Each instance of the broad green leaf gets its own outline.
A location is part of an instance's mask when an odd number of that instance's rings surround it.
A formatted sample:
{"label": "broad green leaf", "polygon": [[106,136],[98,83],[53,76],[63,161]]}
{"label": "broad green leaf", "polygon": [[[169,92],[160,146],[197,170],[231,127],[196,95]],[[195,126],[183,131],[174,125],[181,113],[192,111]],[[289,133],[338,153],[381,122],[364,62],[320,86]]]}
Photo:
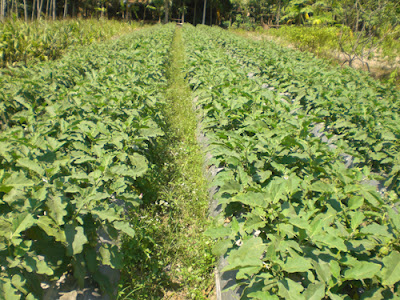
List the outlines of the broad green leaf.
{"label": "broad green leaf", "polygon": [[34,184],[34,182],[26,177],[24,173],[21,170],[20,172],[16,172],[12,173],[10,177],[6,179],[0,187],[0,191],[6,192],[6,193],[10,191],[13,188],[18,188],[20,189],[26,187],[35,185]]}
{"label": "broad green leaf", "polygon": [[60,226],[64,224],[64,220],[63,219],[67,214],[66,208],[67,204],[63,202],[61,197],[57,195],[49,195],[48,199],[46,202],[47,205],[49,210],[48,212],[50,217]]}
{"label": "broad green leaf", "polygon": [[361,194],[367,202],[368,202],[374,207],[380,207],[383,202],[380,196],[376,191],[368,190],[361,190],[360,192]]}
{"label": "broad green leaf", "polygon": [[388,210],[388,214],[395,227],[399,232],[400,230],[400,215],[397,213],[391,208]]}
{"label": "broad green leaf", "polygon": [[364,198],[360,196],[354,196],[350,198],[348,202],[348,207],[355,210],[361,207],[364,203]]}
{"label": "broad green leaf", "polygon": [[311,239],[317,243],[319,243],[318,242],[331,248],[335,248],[341,251],[345,252],[347,251],[347,247],[346,247],[343,239],[338,236],[330,234],[331,233],[327,233],[325,234],[317,234]]}
{"label": "broad green leaf", "polygon": [[288,278],[281,280],[278,281],[278,289],[279,287],[278,295],[284,299],[292,300],[306,300],[304,296],[301,293],[304,289],[302,285]]}
{"label": "broad green leaf", "polygon": [[240,192],[240,191],[242,187],[238,182],[232,180],[227,182],[222,186],[221,187],[219,191],[221,193],[227,193],[231,194],[235,193]]}
{"label": "broad green leaf", "polygon": [[359,211],[356,211],[358,212],[351,213],[351,228],[353,231],[354,232],[363,221],[365,217],[363,213]]}
{"label": "broad green leaf", "polygon": [[313,191],[324,193],[330,193],[334,192],[334,188],[332,184],[330,184],[320,181],[316,181],[318,182],[313,183],[310,188]]}
{"label": "broad green leaf", "polygon": [[394,251],[389,254],[389,256],[384,257],[383,260],[384,266],[381,271],[382,283],[385,285],[393,285],[398,282],[400,281],[400,254],[398,251]]}
{"label": "broad green leaf", "polygon": [[227,250],[233,246],[233,244],[231,240],[229,239],[223,239],[217,242],[216,242],[212,250],[213,254],[218,257],[225,254]]}
{"label": "broad green leaf", "polygon": [[377,235],[388,237],[392,237],[392,235],[389,231],[389,228],[385,225],[378,225],[380,224],[373,223],[361,229],[361,233],[368,234],[376,236]]}
{"label": "broad green leaf", "polygon": [[253,267],[262,266],[262,261],[261,259],[263,254],[266,249],[265,245],[263,243],[261,238],[250,238],[244,241],[243,240],[243,245],[238,248],[240,249],[232,250],[229,255],[228,258],[229,265],[222,270],[227,271],[235,269],[238,269],[242,267]]}
{"label": "broad green leaf", "polygon": [[300,256],[296,256],[294,257],[289,257],[285,263],[281,265],[282,269],[287,272],[291,273],[300,272],[305,272],[310,269],[312,268],[310,261]]}
{"label": "broad green leaf", "polygon": [[139,177],[144,175],[148,169],[148,162],[146,158],[140,154],[134,153],[134,154],[129,156],[129,158],[131,162],[133,169],[134,174],[135,172],[136,177]]}
{"label": "broad green leaf", "polygon": [[331,269],[329,264],[321,260],[317,261],[312,261],[312,265],[313,265],[316,272],[320,281],[325,281],[323,282],[328,283],[330,280],[332,276],[332,274]]}
{"label": "broad green leaf", "polygon": [[121,231],[126,234],[130,236],[130,237],[134,237],[135,235],[135,230],[130,226],[131,225],[127,222],[118,221],[113,223],[114,228]]}
{"label": "broad green leaf", "polygon": [[111,266],[112,268],[119,269],[122,267],[122,256],[117,246],[115,246],[108,244],[102,244],[100,247],[99,251],[101,256],[101,260],[102,264]]}
{"label": "broad green leaf", "polygon": [[205,231],[205,235],[206,235],[214,239],[221,238],[223,238],[230,235],[232,233],[232,229],[229,227],[219,226],[221,227],[214,228],[210,228]]}
{"label": "broad green leaf", "polygon": [[322,282],[318,282],[316,283],[310,284],[303,293],[304,298],[308,300],[320,300],[324,298],[325,296],[325,284]]}
{"label": "broad green leaf", "polygon": [[235,196],[230,200],[233,202],[240,202],[243,204],[248,205],[254,207],[260,207],[264,208],[268,207],[268,205],[271,199],[266,194],[253,192],[248,192],[243,194],[239,194]]}
{"label": "broad green leaf", "polygon": [[80,226],[75,226],[71,224],[66,224],[65,227],[65,233],[67,245],[67,254],[68,256],[72,256],[80,253],[84,250],[83,249],[84,244],[88,243],[88,241],[86,237],[84,232],[84,228]]}
{"label": "broad green leaf", "polygon": [[26,282],[26,279],[24,278],[19,274],[15,274],[12,278],[11,283],[12,281],[12,285],[18,289],[18,290],[24,294],[27,294],[28,292],[25,286]]}
{"label": "broad green leaf", "polygon": [[5,283],[2,279],[0,282],[0,298],[6,300],[20,300],[21,298],[17,289],[13,287],[10,281],[6,279]]}
{"label": "broad green leaf", "polygon": [[97,216],[100,220],[105,221],[107,221],[111,223],[117,220],[120,220],[121,218],[117,212],[112,208],[106,209],[102,207],[97,207],[91,211],[92,215]]}
{"label": "broad green leaf", "polygon": [[12,232],[10,232],[10,238],[11,242],[15,245],[19,245],[20,243],[20,239],[18,239],[20,236],[21,232],[22,232],[28,229],[33,226],[36,222],[36,221],[30,213],[24,213],[17,215],[12,221]]}
{"label": "broad green leaf", "polygon": [[87,274],[86,273],[85,262],[82,254],[77,254],[79,255],[75,255],[72,259],[73,274],[78,283],[80,288],[83,289],[84,285],[85,278]]}
{"label": "broad green leaf", "polygon": [[344,275],[345,279],[352,280],[352,279],[357,280],[372,278],[380,271],[381,267],[381,265],[370,262],[362,261],[358,261],[354,266],[344,272]]}
{"label": "broad green leaf", "polygon": [[279,297],[275,295],[271,295],[269,292],[257,291],[258,292],[253,292],[248,294],[248,296],[250,299],[267,300],[279,300]]}
{"label": "broad green leaf", "polygon": [[22,263],[23,267],[29,272],[40,274],[49,275],[49,276],[54,274],[54,271],[47,265],[46,261],[37,257],[33,257],[26,255],[25,258]]}
{"label": "broad green leaf", "polygon": [[36,173],[40,176],[44,176],[45,172],[43,168],[39,166],[40,165],[33,160],[31,160],[26,158],[22,158],[17,161],[17,164],[32,171]]}
{"label": "broad green leaf", "polygon": [[246,279],[253,277],[255,274],[259,273],[262,268],[262,266],[258,266],[254,267],[243,267],[239,269],[236,275],[236,278],[237,280]]}
{"label": "broad green leaf", "polygon": [[63,242],[67,241],[66,240],[65,233],[52,219],[47,216],[41,216],[36,222],[36,223],[41,229],[45,231],[47,235],[55,237],[56,241]]}

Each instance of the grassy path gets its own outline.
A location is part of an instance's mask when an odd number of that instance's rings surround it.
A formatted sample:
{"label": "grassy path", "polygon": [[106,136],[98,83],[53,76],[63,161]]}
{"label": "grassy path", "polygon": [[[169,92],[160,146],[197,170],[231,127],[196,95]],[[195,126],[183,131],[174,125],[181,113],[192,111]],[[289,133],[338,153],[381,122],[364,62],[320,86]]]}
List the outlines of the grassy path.
{"label": "grassy path", "polygon": [[125,263],[126,267],[123,271],[123,284],[120,290],[120,299],[211,299],[213,291],[213,269],[214,261],[211,252],[211,241],[203,233],[207,224],[208,196],[207,183],[203,176],[203,155],[196,138],[197,119],[192,107],[192,96],[191,91],[184,77],[184,47],[181,35],[181,29],[177,28],[172,42],[167,70],[168,85],[165,94],[166,100],[163,119],[166,135],[158,141],[151,150],[154,155],[154,164],[152,179],[145,183],[148,193],[143,194],[143,209],[131,216],[135,227],[139,228],[136,239],[124,242]]}

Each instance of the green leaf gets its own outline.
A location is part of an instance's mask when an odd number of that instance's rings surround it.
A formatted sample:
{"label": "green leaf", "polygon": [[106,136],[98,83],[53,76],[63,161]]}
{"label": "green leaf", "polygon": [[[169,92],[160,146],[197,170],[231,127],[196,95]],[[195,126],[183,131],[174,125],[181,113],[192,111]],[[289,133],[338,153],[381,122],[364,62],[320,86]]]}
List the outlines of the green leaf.
{"label": "green leaf", "polygon": [[127,222],[118,221],[113,223],[114,228],[121,231],[126,234],[130,236],[130,237],[134,237],[135,236],[135,232],[133,228],[132,228],[128,222]]}
{"label": "green leaf", "polygon": [[240,191],[242,187],[238,182],[231,180],[227,182],[222,186],[221,187],[219,191],[221,193],[226,193],[233,194],[239,192],[241,192]]}
{"label": "green leaf", "polygon": [[15,274],[12,278],[11,283],[12,281],[13,286],[15,286],[18,290],[24,294],[27,294],[28,292],[25,286],[26,282],[26,279],[22,277],[23,276],[19,274]]}
{"label": "green leaf", "polygon": [[82,254],[77,254],[79,255],[75,255],[72,259],[73,274],[78,283],[80,288],[83,289],[86,275],[86,271],[85,262]]}
{"label": "green leaf", "polygon": [[84,233],[84,228],[80,226],[75,226],[71,224],[66,224],[65,227],[65,233],[67,245],[67,254],[68,256],[72,256],[81,253],[83,250],[83,245],[87,243],[88,243],[88,241]]}
{"label": "green leaf", "polygon": [[275,295],[272,295],[268,292],[260,291],[256,291],[258,292],[253,292],[248,294],[248,297],[251,299],[268,300],[279,300],[279,297]]}
{"label": "green leaf", "polygon": [[390,253],[390,255],[383,258],[384,267],[381,269],[382,284],[387,285],[393,285],[398,282],[400,281],[400,254],[398,251],[394,251]]}
{"label": "green leaf", "polygon": [[221,227],[214,228],[210,228],[205,231],[205,235],[206,235],[214,239],[221,238],[223,238],[230,235],[232,233],[232,229],[229,227],[219,226]]}
{"label": "green leaf", "polygon": [[50,217],[60,226],[64,224],[64,220],[63,219],[67,214],[66,208],[67,204],[63,202],[61,197],[57,195],[49,195],[48,199],[46,203],[48,207],[48,212]]}
{"label": "green leaf", "polygon": [[10,281],[8,280],[5,281],[5,282],[2,280],[0,280],[0,299],[9,300],[20,300],[21,298],[17,289],[13,287]]}
{"label": "green leaf", "polygon": [[374,236],[378,235],[388,237],[392,237],[392,235],[389,231],[389,228],[385,225],[381,225],[374,223],[373,223],[361,229],[361,233],[366,234],[374,235]]}
{"label": "green leaf", "polygon": [[329,264],[321,260],[317,261],[312,261],[312,265],[313,265],[316,272],[320,281],[325,281],[323,282],[328,283],[330,280],[332,276],[332,274],[331,269]]}
{"label": "green leaf", "polygon": [[123,266],[122,260],[122,256],[117,246],[113,246],[109,244],[102,244],[99,250],[101,258],[101,262],[102,264],[111,266],[112,268],[119,269]]}
{"label": "green leaf", "polygon": [[355,210],[361,207],[364,203],[364,198],[360,196],[354,196],[349,199],[348,204],[349,209],[351,209]]}
{"label": "green leaf", "polygon": [[363,221],[365,217],[363,213],[359,211],[356,211],[358,212],[351,213],[351,228],[353,231],[354,232]]}
{"label": "green leaf", "polygon": [[355,280],[359,280],[363,279],[372,278],[380,271],[381,267],[381,265],[370,262],[362,261],[358,261],[354,266],[349,269],[345,271],[344,275],[345,279],[350,280],[354,279]]}
{"label": "green leaf", "polygon": [[320,300],[324,298],[325,296],[325,284],[322,282],[319,282],[315,283],[308,285],[307,289],[303,292],[303,296],[308,300]]}
{"label": "green leaf", "polygon": [[26,255],[25,254],[25,258],[22,263],[23,267],[29,272],[34,273],[49,275],[49,276],[54,274],[54,272],[47,264],[44,260],[40,259],[37,257],[33,257]]}
{"label": "green leaf", "polygon": [[36,173],[40,176],[44,176],[45,172],[43,168],[39,166],[39,164],[32,160],[26,158],[22,158],[18,160],[17,159],[17,164],[31,171]]}
{"label": "green leaf", "polygon": [[97,207],[91,211],[92,215],[97,216],[100,220],[104,221],[108,220],[107,221],[111,223],[117,220],[120,220],[121,218],[117,212],[112,208],[106,209],[102,207]]}
{"label": "green leaf", "polygon": [[253,192],[248,192],[243,194],[239,194],[235,196],[231,199],[231,202],[240,202],[243,204],[248,205],[253,207],[257,207],[266,208],[271,200],[266,194]]}
{"label": "green leaf", "polygon": [[312,239],[313,241],[318,242],[331,248],[335,248],[346,253],[347,249],[343,239],[339,237],[340,235],[338,230],[334,230],[338,232],[338,236],[330,234],[331,233],[323,234],[319,234],[315,235]]}
{"label": "green leaf", "polygon": [[262,261],[261,259],[263,254],[266,249],[265,245],[263,243],[261,238],[250,238],[247,240],[243,241],[243,245],[238,248],[240,249],[232,250],[229,254],[228,259],[229,265],[222,270],[227,271],[235,269],[239,269],[243,267],[262,266]]}
{"label": "green leaf", "polygon": [[36,221],[30,213],[23,213],[18,215],[12,219],[12,232],[10,232],[10,239],[12,243],[16,246],[20,244],[20,239],[18,239],[20,236],[21,232],[22,232],[33,226],[36,222]]}
{"label": "green leaf", "polygon": [[140,154],[134,153],[134,154],[129,156],[130,161],[132,165],[133,171],[137,177],[143,176],[147,171],[148,169],[148,164],[149,164],[146,158]]}
{"label": "green leaf", "polygon": [[215,243],[215,244],[212,250],[213,254],[218,257],[225,254],[229,248],[231,248],[233,245],[232,240],[228,239],[223,239]]}
{"label": "green leaf", "polygon": [[300,256],[296,256],[294,257],[289,257],[285,263],[281,265],[282,269],[287,272],[291,273],[300,272],[305,272],[312,268],[310,261]]}
{"label": "green leaf", "polygon": [[332,193],[334,192],[334,188],[332,184],[329,184],[321,181],[317,181],[311,185],[310,190],[323,193]]}
{"label": "green leaf", "polygon": [[39,227],[45,231],[47,235],[55,237],[56,241],[62,242],[66,242],[66,239],[65,234],[63,230],[60,230],[60,228],[52,219],[47,216],[40,216],[36,223]]}
{"label": "green leaf", "polygon": [[10,177],[5,180],[1,186],[0,184],[0,191],[6,192],[7,193],[13,188],[18,188],[20,189],[26,187],[35,185],[34,184],[34,182],[26,177],[24,173],[21,170],[20,172],[16,172],[12,173]]}
{"label": "green leaf", "polygon": [[302,285],[288,278],[284,278],[286,279],[280,280],[278,282],[278,289],[279,287],[278,295],[284,299],[293,300],[306,300],[305,298],[301,293],[304,289]]}
{"label": "green leaf", "polygon": [[390,219],[393,223],[396,229],[400,232],[400,215],[397,213],[391,208],[388,210],[388,214]]}
{"label": "green leaf", "polygon": [[376,191],[368,190],[361,190],[360,192],[367,202],[374,207],[380,207],[383,202],[380,196]]}

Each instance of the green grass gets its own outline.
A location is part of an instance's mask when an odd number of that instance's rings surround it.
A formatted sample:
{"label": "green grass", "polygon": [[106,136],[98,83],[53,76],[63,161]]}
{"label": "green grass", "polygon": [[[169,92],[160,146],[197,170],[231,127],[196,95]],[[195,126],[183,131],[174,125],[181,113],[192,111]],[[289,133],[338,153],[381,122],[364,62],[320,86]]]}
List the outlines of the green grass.
{"label": "green grass", "polygon": [[125,256],[125,265],[119,299],[208,299],[213,288],[213,277],[214,259],[211,253],[212,241],[202,233],[208,225],[207,215],[208,209],[208,186],[203,174],[203,154],[196,140],[197,119],[192,107],[192,96],[191,91],[184,77],[183,67],[185,58],[181,34],[181,30],[177,29],[172,43],[167,73],[169,83],[165,94],[166,102],[164,113],[166,135],[155,143],[150,150],[153,155],[154,166],[151,180],[143,184],[143,189],[148,191],[143,194],[143,205],[139,212],[131,214],[134,227],[139,228],[136,240],[126,240],[123,244],[123,252]]}

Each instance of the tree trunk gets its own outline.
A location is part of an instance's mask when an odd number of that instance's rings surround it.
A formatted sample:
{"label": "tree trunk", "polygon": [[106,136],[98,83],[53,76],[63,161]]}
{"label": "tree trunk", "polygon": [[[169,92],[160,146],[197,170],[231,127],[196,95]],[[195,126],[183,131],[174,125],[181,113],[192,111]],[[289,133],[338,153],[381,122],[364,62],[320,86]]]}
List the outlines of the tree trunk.
{"label": "tree trunk", "polygon": [[51,1],[47,0],[46,3],[46,5],[45,16],[47,20],[48,18],[49,14],[48,16],[49,8],[49,2]]}
{"label": "tree trunk", "polygon": [[68,2],[69,1],[65,0],[64,8],[64,12],[63,17],[65,19],[67,15],[68,9]]}
{"label": "tree trunk", "polygon": [[37,0],[37,19],[39,20],[41,18],[41,14],[43,5],[43,0]]}
{"label": "tree trunk", "polygon": [[35,8],[36,0],[33,0],[32,11],[32,18],[31,18],[33,22],[34,18]]}
{"label": "tree trunk", "polygon": [[212,5],[210,5],[210,26],[212,26]]}
{"label": "tree trunk", "polygon": [[182,18],[182,24],[184,24],[185,17],[185,13],[183,9]]}
{"label": "tree trunk", "polygon": [[37,13],[37,20],[40,20],[41,15],[40,4],[40,0],[36,0],[37,8],[36,7]]}
{"label": "tree trunk", "polygon": [[17,19],[19,17],[18,6],[19,2],[18,4],[18,0],[15,0],[15,14]]}
{"label": "tree trunk", "polygon": [[166,25],[169,21],[169,0],[164,0],[165,16],[165,18],[164,22]]}
{"label": "tree trunk", "polygon": [[197,5],[197,1],[199,0],[195,0],[194,12],[193,23],[194,27],[196,24],[196,17]]}
{"label": "tree trunk", "polygon": [[56,0],[53,0],[53,20],[57,19],[56,18]]}
{"label": "tree trunk", "polygon": [[24,17],[26,23],[28,20],[28,16],[27,7],[26,0],[24,0],[23,4],[24,2]]}
{"label": "tree trunk", "polygon": [[204,26],[205,22],[206,14],[206,10],[207,0],[204,0],[203,15],[202,23]]}
{"label": "tree trunk", "polygon": [[0,21],[4,21],[4,12],[5,0],[1,0],[0,3]]}

